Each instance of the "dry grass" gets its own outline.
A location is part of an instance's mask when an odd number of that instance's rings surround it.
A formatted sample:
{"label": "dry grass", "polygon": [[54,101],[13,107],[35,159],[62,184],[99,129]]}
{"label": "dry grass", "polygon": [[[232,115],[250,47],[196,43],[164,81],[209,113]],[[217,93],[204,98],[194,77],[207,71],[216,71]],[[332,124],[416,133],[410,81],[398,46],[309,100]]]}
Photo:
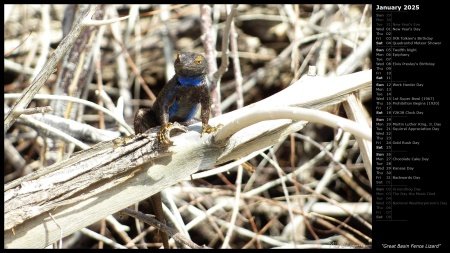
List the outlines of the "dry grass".
{"label": "dry grass", "polygon": [[[117,123],[122,117],[130,126],[136,109],[151,106],[151,100],[173,74],[173,59],[176,51],[194,51],[216,56],[210,64],[210,70],[220,69],[223,58],[223,33],[227,16],[225,5],[214,5],[210,16],[198,5],[115,5],[104,7],[105,19],[129,15],[128,19],[103,26],[86,28],[57,63],[55,71],[46,64],[79,15],[74,6],[56,5],[6,5],[5,10],[5,59],[4,94],[22,94],[26,88],[32,86],[41,70],[47,68],[49,74],[37,91],[41,94],[67,95],[93,102],[110,110],[118,119],[90,107],[49,97],[45,99],[32,99],[22,108],[37,108],[31,113],[41,113],[40,108],[50,106],[52,113],[60,118],[48,123],[82,142],[74,145],[50,129],[39,127],[19,118],[9,128],[5,135],[4,183],[8,183],[20,177],[69,157],[72,153],[99,142],[130,134],[130,130]],[[256,170],[252,173],[237,166],[230,167],[228,172],[190,181],[185,181],[164,190],[167,205],[178,210],[180,216],[172,222],[185,224],[172,227],[185,229],[194,243],[214,248],[256,248],[297,247],[301,248],[370,247],[372,232],[371,184],[365,170],[361,145],[353,136],[326,126],[310,123],[300,131],[291,135],[248,160]],[[220,93],[213,90],[214,102],[213,111],[225,113],[261,100],[285,89],[308,71],[308,66],[317,66],[317,75],[327,77],[338,76],[371,68],[371,5],[239,5],[230,32],[229,61],[228,69],[217,76],[221,81],[213,80],[213,85],[220,83]],[[153,248],[161,246],[159,235],[154,228],[129,218],[120,219],[117,213],[62,239],[62,248]],[[371,122],[371,91],[362,90],[354,99],[362,101],[363,121]],[[353,99],[343,106],[333,107],[334,113],[343,117],[350,114]],[[152,214],[150,200],[144,200],[137,204],[139,211]],[[14,105],[15,99],[6,98],[5,112]],[[85,123],[75,127],[64,119]],[[208,26],[206,17],[212,17],[212,26]],[[320,152],[325,146],[329,153]],[[342,171],[351,171],[351,176]]]}

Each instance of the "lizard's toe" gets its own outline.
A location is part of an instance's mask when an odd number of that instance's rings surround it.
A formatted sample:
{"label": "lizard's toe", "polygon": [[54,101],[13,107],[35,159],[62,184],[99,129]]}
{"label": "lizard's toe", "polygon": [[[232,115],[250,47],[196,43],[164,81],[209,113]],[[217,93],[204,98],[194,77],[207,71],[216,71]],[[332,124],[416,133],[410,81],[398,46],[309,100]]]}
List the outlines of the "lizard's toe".
{"label": "lizard's toe", "polygon": [[158,134],[158,140],[160,143],[168,145],[173,143],[170,138],[170,131],[172,124],[170,121],[169,123],[161,127],[161,129],[159,133]]}
{"label": "lizard's toe", "polygon": [[222,125],[224,124],[220,124],[215,127],[213,127],[207,124],[203,124],[202,128],[202,132],[201,135],[202,137],[204,133],[212,133],[217,131],[224,126]]}

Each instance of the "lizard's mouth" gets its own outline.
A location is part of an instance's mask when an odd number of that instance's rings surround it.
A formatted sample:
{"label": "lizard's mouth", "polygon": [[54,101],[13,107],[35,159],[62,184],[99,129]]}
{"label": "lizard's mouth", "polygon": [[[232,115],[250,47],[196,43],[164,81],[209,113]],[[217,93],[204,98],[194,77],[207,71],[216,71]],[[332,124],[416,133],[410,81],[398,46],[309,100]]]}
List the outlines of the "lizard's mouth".
{"label": "lizard's mouth", "polygon": [[176,70],[176,74],[181,77],[186,78],[193,77],[191,78],[200,77],[206,74],[206,70],[197,68],[193,68],[185,67],[182,69],[180,69]]}

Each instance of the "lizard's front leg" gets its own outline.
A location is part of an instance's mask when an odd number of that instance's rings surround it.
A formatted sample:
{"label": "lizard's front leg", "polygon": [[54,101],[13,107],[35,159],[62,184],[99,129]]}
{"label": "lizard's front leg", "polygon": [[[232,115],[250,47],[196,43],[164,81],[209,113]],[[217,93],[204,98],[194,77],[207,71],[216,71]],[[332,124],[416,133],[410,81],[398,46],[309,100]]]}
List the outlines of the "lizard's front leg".
{"label": "lizard's front leg", "polygon": [[162,143],[166,145],[169,145],[173,143],[170,138],[170,130],[172,129],[173,123],[169,122],[168,123],[161,126],[161,129],[158,134],[158,140],[161,144]]}
{"label": "lizard's front leg", "polygon": [[210,95],[209,90],[206,88],[202,90],[201,111],[202,131],[201,135],[202,137],[204,133],[212,133],[218,131],[222,126],[223,128],[223,124],[220,124],[215,127],[209,125],[210,107]]}

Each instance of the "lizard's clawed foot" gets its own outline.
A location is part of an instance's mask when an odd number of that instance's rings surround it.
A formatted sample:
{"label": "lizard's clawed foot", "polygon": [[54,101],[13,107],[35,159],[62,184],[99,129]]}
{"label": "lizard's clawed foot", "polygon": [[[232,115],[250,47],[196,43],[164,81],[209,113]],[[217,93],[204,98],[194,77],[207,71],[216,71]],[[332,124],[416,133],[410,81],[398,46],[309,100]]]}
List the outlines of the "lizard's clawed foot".
{"label": "lizard's clawed foot", "polygon": [[161,126],[161,129],[159,133],[158,134],[158,141],[161,143],[168,145],[173,143],[170,138],[170,127],[171,127],[173,123],[169,122],[168,124]]}
{"label": "lizard's clawed foot", "polygon": [[161,125],[161,129],[159,132],[157,136],[159,142],[166,145],[170,145],[174,143],[173,142],[170,138],[170,132],[175,129],[176,129],[182,132],[187,132],[187,128],[184,126],[176,122],[175,123],[169,122],[169,123],[162,126]]}
{"label": "lizard's clawed foot", "polygon": [[215,127],[213,127],[207,124],[203,124],[202,127],[202,131],[201,135],[202,137],[204,133],[212,133],[217,131],[224,126],[222,125],[224,124],[220,124]]}

